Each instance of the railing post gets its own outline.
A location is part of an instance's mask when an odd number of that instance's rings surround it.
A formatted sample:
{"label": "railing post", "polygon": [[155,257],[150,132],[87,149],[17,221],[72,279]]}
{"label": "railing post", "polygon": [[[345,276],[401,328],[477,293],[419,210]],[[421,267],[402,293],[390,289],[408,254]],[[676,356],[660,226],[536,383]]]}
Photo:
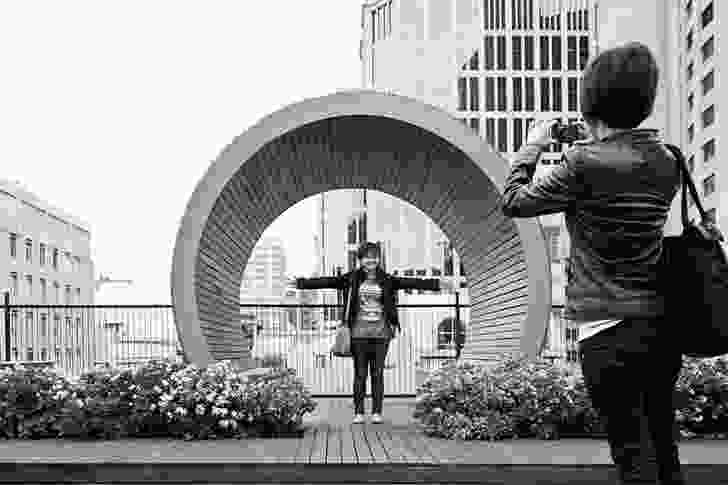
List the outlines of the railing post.
{"label": "railing post", "polygon": [[455,328],[453,334],[453,340],[455,344],[456,352],[456,359],[457,361],[460,357],[461,350],[458,344],[458,335],[460,327],[460,307],[459,292],[456,288],[455,295]]}
{"label": "railing post", "polygon": [[5,358],[6,362],[10,362],[11,358],[10,331],[11,320],[10,309],[10,291],[8,290],[4,292],[4,306],[5,340]]}

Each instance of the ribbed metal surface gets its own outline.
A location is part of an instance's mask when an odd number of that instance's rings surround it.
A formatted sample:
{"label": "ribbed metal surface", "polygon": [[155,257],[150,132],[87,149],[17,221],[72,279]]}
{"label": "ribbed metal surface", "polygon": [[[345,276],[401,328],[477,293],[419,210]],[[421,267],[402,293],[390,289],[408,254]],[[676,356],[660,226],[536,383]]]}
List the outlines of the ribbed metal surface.
{"label": "ribbed metal surface", "polygon": [[396,120],[369,116],[351,116],[322,120],[299,128],[270,142],[242,166],[224,188],[206,222],[196,263],[195,283],[203,334],[215,359],[236,358],[247,344],[240,330],[238,301],[243,269],[258,238],[270,223],[290,206],[313,194],[335,189],[364,187],[389,193],[417,206],[440,226],[460,253],[471,283],[470,291],[473,307],[469,331],[470,339],[463,352],[466,358],[492,358],[495,352],[520,350],[520,324],[527,313],[528,285],[522,245],[513,221],[504,218],[499,209],[499,192],[486,174],[463,153],[428,131]]}

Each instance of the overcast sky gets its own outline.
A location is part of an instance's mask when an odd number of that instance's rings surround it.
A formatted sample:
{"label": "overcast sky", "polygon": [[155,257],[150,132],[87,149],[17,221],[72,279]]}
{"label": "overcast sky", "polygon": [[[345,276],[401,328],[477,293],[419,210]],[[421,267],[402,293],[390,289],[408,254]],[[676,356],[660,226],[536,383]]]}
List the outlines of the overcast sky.
{"label": "overcast sky", "polygon": [[[0,177],[18,181],[41,198],[89,223],[92,234],[92,256],[98,273],[135,281],[134,298],[138,304],[171,303],[169,279],[176,232],[190,195],[208,167],[226,145],[261,118],[289,104],[344,89],[360,88],[360,0],[294,0],[234,1],[208,0],[40,1],[0,1]],[[288,251],[288,274],[308,274],[313,265],[313,199],[307,199],[282,215],[265,234],[281,236]]]}

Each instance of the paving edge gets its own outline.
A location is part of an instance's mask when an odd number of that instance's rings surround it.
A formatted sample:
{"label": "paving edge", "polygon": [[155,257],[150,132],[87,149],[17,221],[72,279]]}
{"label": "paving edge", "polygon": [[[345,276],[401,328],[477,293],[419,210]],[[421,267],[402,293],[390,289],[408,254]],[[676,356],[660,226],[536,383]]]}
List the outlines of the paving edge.
{"label": "paving edge", "polygon": [[[613,465],[499,465],[441,464],[437,465],[399,464],[278,464],[252,463],[235,464],[225,463],[77,463],[6,463],[0,463],[0,483],[92,483],[96,484],[109,483],[174,483],[181,484],[224,483],[228,484],[297,483],[320,484],[337,483],[456,483],[501,484],[525,483],[552,484],[616,484],[616,471]],[[702,465],[682,466],[689,483],[728,483],[728,464]]]}

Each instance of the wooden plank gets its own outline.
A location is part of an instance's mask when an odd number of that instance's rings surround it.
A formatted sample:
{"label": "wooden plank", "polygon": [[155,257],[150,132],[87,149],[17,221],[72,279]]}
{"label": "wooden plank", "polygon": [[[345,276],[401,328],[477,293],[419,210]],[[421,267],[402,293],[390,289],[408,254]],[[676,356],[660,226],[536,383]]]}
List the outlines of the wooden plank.
{"label": "wooden plank", "polygon": [[326,463],[328,439],[328,434],[329,426],[325,424],[317,426],[317,431],[315,439],[315,442],[312,447],[312,451],[309,463],[314,464]]}
{"label": "wooden plank", "polygon": [[353,427],[351,424],[341,428],[341,463],[358,463],[358,457],[354,446]]}
{"label": "wooden plank", "polygon": [[363,427],[363,433],[372,455],[373,463],[385,463],[389,462],[389,458],[377,436],[377,425]]}
{"label": "wooden plank", "polygon": [[306,464],[309,463],[311,452],[312,447],[314,443],[315,437],[317,430],[314,426],[305,431],[302,441],[301,445],[298,447],[296,457],[296,463]]}
{"label": "wooden plank", "polygon": [[388,463],[406,463],[401,454],[395,449],[390,436],[389,428],[380,428],[375,431],[376,438],[379,442],[386,455]]}
{"label": "wooden plank", "polygon": [[405,435],[410,442],[413,447],[420,453],[421,458],[428,463],[438,464],[439,460],[438,456],[434,453],[432,451],[425,440],[423,440],[424,436],[421,432],[413,430]]}
{"label": "wooden plank", "polygon": [[330,427],[328,433],[328,444],[326,458],[326,463],[334,463],[338,464],[343,462],[342,457],[342,432],[340,428],[336,427]]}
{"label": "wooden plank", "polygon": [[429,462],[422,455],[420,450],[412,443],[408,436],[411,431],[407,429],[398,429],[393,431],[393,440],[395,437],[400,441],[400,445],[404,451],[407,452],[407,459],[410,464],[416,463],[417,464],[423,464]]}
{"label": "wooden plank", "polygon": [[304,440],[300,438],[276,438],[274,441],[280,446],[276,447],[274,455],[277,463],[295,463],[297,457],[298,451]]}
{"label": "wooden plank", "polygon": [[402,431],[393,429],[388,432],[392,446],[392,453],[395,453],[401,456],[402,461],[408,464],[412,464],[417,462],[417,456],[406,444],[406,443],[401,436]]}
{"label": "wooden plank", "polygon": [[357,462],[360,464],[370,464],[374,462],[371,452],[364,436],[363,425],[354,425],[352,428],[352,433],[354,440],[354,444],[357,455]]}

